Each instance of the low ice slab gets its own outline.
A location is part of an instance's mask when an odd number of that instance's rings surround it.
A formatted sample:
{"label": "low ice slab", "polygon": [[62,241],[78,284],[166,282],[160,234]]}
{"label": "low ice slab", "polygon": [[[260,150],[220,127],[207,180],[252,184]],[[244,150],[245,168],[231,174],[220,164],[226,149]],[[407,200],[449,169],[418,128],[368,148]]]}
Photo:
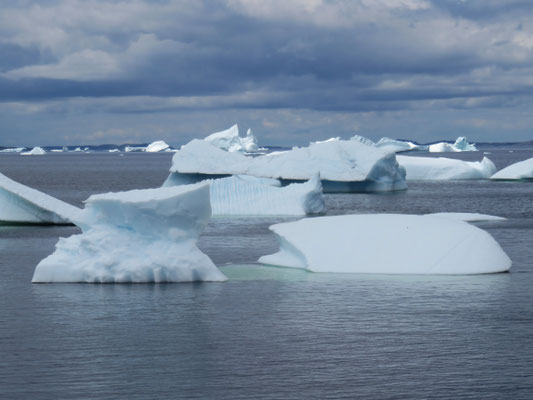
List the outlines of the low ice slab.
{"label": "low ice slab", "polygon": [[54,253],[41,261],[37,266],[32,279],[33,283],[58,282],[118,283],[220,281],[227,280],[209,258],[197,248],[196,243],[200,233],[207,223],[211,214],[208,183],[184,186],[93,195],[86,202],[86,206],[75,222],[82,230],[81,234],[59,239]]}
{"label": "low ice slab", "polygon": [[211,204],[213,216],[246,215],[303,215],[324,213],[326,209],[322,192],[320,177],[317,175],[307,182],[303,183],[296,183],[283,187],[276,187],[274,181],[279,185],[279,181],[265,180],[265,178],[257,178],[239,175],[210,181],[211,187]]}
{"label": "low ice slab", "polygon": [[506,221],[507,218],[496,216],[484,214],[476,213],[450,212],[444,212],[440,213],[427,214],[424,216],[433,217],[444,218],[459,221],[471,222],[494,221]]}
{"label": "low ice slab", "polygon": [[427,157],[418,157],[397,155],[397,160],[406,170],[406,180],[465,180],[488,179],[494,174],[496,168],[492,161],[485,156],[481,162],[471,162],[448,158],[441,157],[437,158]]}
{"label": "low ice slab", "polygon": [[277,224],[269,227],[276,235],[280,245],[280,252],[259,258],[260,263],[278,266],[300,268],[315,272],[360,273],[405,274],[478,274],[502,272],[509,270],[512,262],[495,240],[487,232],[465,222],[426,216],[387,214],[349,215],[303,219],[296,222]]}
{"label": "low ice slab", "polygon": [[495,180],[522,180],[533,179],[533,158],[529,159],[515,163],[495,173],[490,179]]}
{"label": "low ice slab", "polygon": [[398,165],[395,155],[363,144],[357,141],[347,141],[339,140],[320,143],[311,143],[309,147],[295,149],[285,152],[254,157],[225,151],[203,140],[193,140],[181,148],[174,156],[167,184],[171,181],[201,180],[206,178],[241,174],[282,180],[286,183],[310,180],[317,172],[321,176],[324,192],[341,191],[380,191],[403,190],[407,188],[405,181],[405,170]]}
{"label": "low ice slab", "polygon": [[0,173],[0,223],[16,223],[39,224],[70,224],[80,211],[80,209],[37,190],[33,189],[14,181]]}

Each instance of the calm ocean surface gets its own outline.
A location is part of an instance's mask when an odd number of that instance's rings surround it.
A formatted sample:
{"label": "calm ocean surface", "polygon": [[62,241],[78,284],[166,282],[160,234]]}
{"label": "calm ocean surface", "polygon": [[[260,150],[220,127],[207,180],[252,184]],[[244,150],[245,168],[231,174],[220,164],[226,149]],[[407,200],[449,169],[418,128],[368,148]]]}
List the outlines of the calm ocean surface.
{"label": "calm ocean surface", "polygon": [[[213,218],[198,243],[231,280],[225,283],[120,285],[62,284],[31,285],[31,278],[38,261],[52,253],[57,239],[80,232],[73,227],[0,226],[0,399],[144,399],[153,398],[234,399],[305,399],[344,398],[381,399],[533,399],[533,183],[473,181],[454,182],[410,183],[407,192],[388,194],[351,194],[325,195],[330,215],[385,212],[418,214],[444,211],[477,212],[507,217],[509,221],[477,224],[495,237],[513,261],[512,273],[464,277],[316,274],[287,269],[262,267],[252,264],[259,256],[277,251],[276,243],[267,226],[290,218]],[[161,186],[167,175],[173,154],[80,154],[72,153],[30,157],[0,153],[0,173],[78,206],[92,193]],[[499,168],[533,156],[531,149],[509,151],[492,149],[489,156]],[[479,161],[481,152],[445,155]]]}

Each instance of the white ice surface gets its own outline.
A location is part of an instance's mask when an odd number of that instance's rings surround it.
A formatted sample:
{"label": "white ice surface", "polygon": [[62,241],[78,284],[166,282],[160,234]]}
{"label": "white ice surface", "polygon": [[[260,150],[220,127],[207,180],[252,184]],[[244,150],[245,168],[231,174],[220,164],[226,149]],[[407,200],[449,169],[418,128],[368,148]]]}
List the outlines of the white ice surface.
{"label": "white ice surface", "polygon": [[443,218],[459,221],[471,222],[492,221],[503,221],[507,220],[507,218],[496,216],[484,214],[474,213],[450,212],[444,212],[438,213],[427,214],[423,216]]}
{"label": "white ice surface", "polygon": [[246,152],[251,153],[259,151],[258,142],[251,129],[248,129],[247,134],[244,138],[239,136],[239,129],[237,123],[227,130],[216,132],[203,139],[224,150],[231,152]]}
{"label": "white ice surface", "polygon": [[0,153],[19,153],[25,150],[25,148],[8,148],[0,150]]}
{"label": "white ice surface", "polygon": [[46,154],[46,151],[40,147],[34,147],[31,151],[19,153],[22,155],[42,155]]}
{"label": "white ice surface", "polygon": [[370,146],[377,147],[387,152],[399,152],[413,150],[426,150],[428,146],[418,145],[409,141],[391,139],[387,137],[383,137],[376,143],[369,139],[359,135],[354,135],[350,140],[359,142],[366,145]]}
{"label": "white ice surface", "polygon": [[533,179],[533,158],[529,159],[515,163],[497,172],[489,178],[491,179],[496,180],[514,180],[529,179]]}
{"label": "white ice surface", "polygon": [[70,224],[80,211],[80,209],[37,190],[33,189],[14,181],[0,173],[0,222],[17,223],[54,224]]}
{"label": "white ice surface", "polygon": [[211,190],[211,204],[213,216],[238,215],[303,215],[323,213],[327,210],[324,202],[320,177],[317,175],[307,182],[303,183],[296,183],[283,187],[273,186],[274,182],[280,183],[274,180],[268,180],[240,175],[210,180]]}
{"label": "white ice surface", "polygon": [[207,223],[211,215],[208,183],[94,195],[87,200],[85,208],[74,221],[82,230],[81,234],[59,239],[54,253],[41,261],[35,269],[32,282],[140,283],[151,282],[225,281],[225,277],[205,254],[197,248],[196,243],[201,231]]}
{"label": "white ice surface", "polygon": [[481,162],[471,162],[441,157],[437,158],[427,157],[419,157],[398,155],[397,160],[406,170],[406,178],[408,181],[413,180],[462,180],[489,179],[495,172],[496,168],[490,159],[485,156]]}
{"label": "white ice surface", "polygon": [[162,141],[156,141],[151,143],[146,147],[145,151],[148,152],[159,152],[167,150],[170,147],[166,142]]}
{"label": "white ice surface", "polygon": [[471,144],[467,141],[466,137],[458,137],[454,143],[452,144],[445,142],[441,142],[429,145],[429,152],[454,152],[473,151],[477,151],[475,144]]}
{"label": "white ice surface", "polygon": [[356,141],[332,141],[324,143],[311,143],[309,147],[295,149],[282,153],[253,157],[234,152],[226,152],[204,140],[193,140],[181,148],[174,156],[170,172],[188,173],[236,175],[240,174],[277,179],[298,180],[309,180],[318,172],[323,180],[346,182],[372,182],[382,190],[397,190],[406,188],[404,176],[405,172],[397,163],[395,155],[360,143]]}
{"label": "white ice surface", "polygon": [[314,272],[411,274],[475,274],[505,272],[511,267],[511,261],[496,241],[487,232],[465,222],[436,217],[392,214],[377,214],[375,215],[347,215],[327,217],[307,218],[298,221],[273,225],[269,228],[277,235],[280,246],[279,252],[259,258],[259,262],[270,265],[301,268]]}

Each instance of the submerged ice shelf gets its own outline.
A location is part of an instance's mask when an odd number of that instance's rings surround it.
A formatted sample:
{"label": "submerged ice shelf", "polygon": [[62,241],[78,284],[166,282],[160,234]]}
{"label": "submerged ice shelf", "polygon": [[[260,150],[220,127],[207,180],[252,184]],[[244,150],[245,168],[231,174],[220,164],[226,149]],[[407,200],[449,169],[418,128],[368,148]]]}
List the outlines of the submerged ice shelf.
{"label": "submerged ice shelf", "polygon": [[7,223],[50,224],[70,224],[80,211],[80,209],[37,190],[33,189],[14,181],[0,173],[0,222]]}
{"label": "submerged ice shelf", "polygon": [[207,223],[211,214],[208,183],[183,186],[93,195],[86,202],[86,206],[76,217],[74,222],[83,229],[81,234],[59,239],[55,252],[40,262],[35,269],[32,282],[36,283],[57,282],[118,283],[214,281],[226,281],[225,277],[207,256],[197,248],[196,243],[200,233]]}
{"label": "submerged ice shelf", "polygon": [[305,269],[314,272],[406,274],[478,274],[504,272],[510,269],[511,261],[495,240],[487,232],[465,222],[438,217],[390,214],[377,214],[373,215],[349,215],[303,219],[299,221],[273,225],[269,228],[276,234],[280,247],[279,253],[260,257],[259,262],[264,264]]}
{"label": "submerged ice shelf", "polygon": [[299,148],[284,152],[253,157],[225,151],[203,140],[193,140],[179,150],[173,157],[173,162],[167,182],[179,182],[190,183],[206,179],[234,175],[249,175],[257,177],[280,179],[284,184],[309,180],[316,174],[320,174],[324,192],[362,192],[404,190],[407,188],[405,181],[405,170],[398,165],[395,154],[385,152],[377,148],[373,148],[356,141],[346,141],[338,140],[319,143],[311,143],[309,147]]}

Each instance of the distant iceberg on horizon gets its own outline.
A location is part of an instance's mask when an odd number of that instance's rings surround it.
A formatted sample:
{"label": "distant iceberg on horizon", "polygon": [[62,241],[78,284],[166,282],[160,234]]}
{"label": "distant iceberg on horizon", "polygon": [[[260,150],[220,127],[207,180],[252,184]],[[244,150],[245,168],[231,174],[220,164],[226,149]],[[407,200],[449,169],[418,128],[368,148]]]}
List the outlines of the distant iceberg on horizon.
{"label": "distant iceberg on horizon", "polygon": [[42,155],[46,154],[46,151],[40,147],[36,146],[38,147],[34,147],[31,151],[23,152],[19,153],[22,155],[26,155],[24,156],[31,155]]}

